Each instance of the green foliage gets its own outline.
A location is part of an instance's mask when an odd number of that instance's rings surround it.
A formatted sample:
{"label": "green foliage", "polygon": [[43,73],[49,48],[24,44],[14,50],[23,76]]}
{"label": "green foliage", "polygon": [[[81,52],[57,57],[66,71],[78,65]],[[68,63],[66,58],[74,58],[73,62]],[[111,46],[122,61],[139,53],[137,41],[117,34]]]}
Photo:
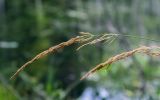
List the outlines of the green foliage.
{"label": "green foliage", "polygon": [[[111,56],[143,44],[146,45],[158,44],[160,42],[151,41],[139,38],[121,37],[115,42],[109,45],[102,43],[98,43],[93,46],[89,46],[84,48],[79,51],[76,51],[77,45],[72,46],[58,51],[56,55],[51,55],[42,59],[39,61],[34,63],[21,73],[18,78],[10,83],[9,78],[20,66],[40,52],[52,46],[65,41],[72,37],[78,35],[78,32],[84,31],[97,34],[94,35],[103,35],[99,33],[106,33],[128,34],[132,36],[145,37],[152,39],[159,40],[159,34],[160,30],[159,26],[160,22],[160,9],[160,0],[85,0],[73,0],[69,2],[68,0],[2,0],[0,3],[0,71],[5,81],[10,84],[7,86],[0,84],[0,99],[17,99],[13,92],[8,89],[9,86],[13,87],[15,92],[23,99],[53,99],[62,99],[66,92],[74,82],[80,78],[84,72],[89,70],[97,64],[103,61]],[[95,79],[90,78],[84,81],[74,88],[74,90],[67,94],[69,98],[74,99],[79,97],[88,85],[93,86],[94,89],[100,86],[107,89],[110,89],[109,93],[112,95],[114,90],[125,94],[132,99],[145,99],[152,100],[150,99],[158,100],[160,95],[159,76],[160,72],[159,67],[159,59],[151,58],[141,55],[137,55],[129,60],[127,59],[121,62],[112,65],[108,72],[105,70],[97,73]],[[5,96],[7,92],[7,97]]]}
{"label": "green foliage", "polygon": [[0,99],[5,100],[18,100],[18,99],[14,92],[12,91],[10,90],[12,89],[9,89],[5,86],[1,84],[0,85]]}

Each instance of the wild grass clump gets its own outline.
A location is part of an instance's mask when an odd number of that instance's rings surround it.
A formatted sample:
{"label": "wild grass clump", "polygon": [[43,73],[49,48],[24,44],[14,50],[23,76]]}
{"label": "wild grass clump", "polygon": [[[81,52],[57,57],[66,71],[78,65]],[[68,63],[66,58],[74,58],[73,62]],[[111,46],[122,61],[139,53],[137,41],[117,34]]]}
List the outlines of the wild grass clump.
{"label": "wild grass clump", "polygon": [[[118,34],[112,33],[107,34],[107,33],[99,35],[94,35],[90,33],[82,32],[80,32],[80,35],[70,39],[68,41],[64,42],[63,42],[48,49],[40,53],[34,57],[34,58],[27,62],[16,71],[10,79],[12,79],[16,77],[20,72],[30,64],[39,59],[51,53],[54,53],[60,49],[64,48],[65,47],[69,46],[73,44],[78,43],[83,44],[76,49],[78,50],[84,47],[85,46],[89,45],[93,45],[97,43],[98,42],[107,42],[109,44],[115,40],[117,38],[122,35]],[[142,46],[138,48],[127,52],[124,52],[108,59],[108,60],[102,63],[101,63],[92,69],[81,78],[81,80],[82,80],[95,72],[105,67],[106,66],[108,66],[113,63],[126,58],[130,56],[132,56],[136,53],[142,53],[153,56],[160,56],[160,51],[153,51],[156,49],[160,50],[160,47],[152,47]],[[130,35],[123,35],[127,37]]]}

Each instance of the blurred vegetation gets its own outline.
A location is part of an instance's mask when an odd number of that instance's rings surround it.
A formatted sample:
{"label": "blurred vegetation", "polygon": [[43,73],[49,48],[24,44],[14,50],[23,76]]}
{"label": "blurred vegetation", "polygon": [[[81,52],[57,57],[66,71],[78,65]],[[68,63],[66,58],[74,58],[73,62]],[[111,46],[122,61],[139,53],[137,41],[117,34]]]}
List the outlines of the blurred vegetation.
{"label": "blurred vegetation", "polygon": [[[114,64],[110,67],[109,71],[103,70],[84,81],[79,81],[80,77],[87,71],[99,63],[105,60],[111,56],[119,53],[123,51],[127,51],[140,45],[157,45],[160,43],[138,38],[121,37],[112,44],[99,43],[93,46],[85,47],[79,51],[76,51],[77,45],[70,46],[64,49],[57,51],[57,53],[53,55],[52,54],[32,64],[27,68],[14,80],[9,80],[10,76],[23,64],[40,52],[50,47],[77,35],[81,31],[94,33],[95,34],[101,34],[106,32],[110,33],[110,32],[122,34],[127,34],[140,37],[145,37],[157,40],[160,40],[160,0],[84,0],[74,0],[70,1],[66,0],[1,0],[0,3],[0,75],[0,99],[5,100],[51,100],[68,99],[66,100],[76,99],[85,100],[92,99],[100,100],[104,98],[111,100],[128,100],[132,99],[135,100],[139,99],[144,100],[156,100],[160,99],[160,81],[159,83],[160,65],[159,58],[153,58],[142,55],[137,55],[133,57]],[[89,90],[92,90],[92,94],[88,96],[84,93]],[[105,92],[109,94],[102,95],[100,94]]]}

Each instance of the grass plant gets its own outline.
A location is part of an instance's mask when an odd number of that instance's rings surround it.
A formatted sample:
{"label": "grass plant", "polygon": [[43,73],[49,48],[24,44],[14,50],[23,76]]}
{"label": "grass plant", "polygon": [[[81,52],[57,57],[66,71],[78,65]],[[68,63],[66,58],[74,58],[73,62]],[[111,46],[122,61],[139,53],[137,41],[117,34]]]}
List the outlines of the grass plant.
{"label": "grass plant", "polygon": [[[139,37],[127,35],[124,35],[112,33],[107,33],[98,35],[94,35],[90,33],[86,32],[80,32],[80,35],[70,39],[68,41],[64,42],[63,42],[48,49],[44,51],[43,51],[35,56],[34,58],[27,62],[23,65],[12,75],[10,79],[14,79],[20,72],[30,64],[39,59],[51,53],[56,53],[58,50],[71,45],[77,43],[82,44],[76,49],[79,50],[84,47],[88,45],[93,45],[99,42],[107,42],[109,44],[113,42],[116,39],[121,36],[130,37],[139,38]],[[146,54],[152,56],[160,56],[160,47],[156,46],[149,47],[147,46],[142,46],[140,47],[139,47],[130,51],[125,52],[121,53],[109,58],[109,59],[104,62],[99,64],[84,75],[80,80],[82,80],[89,76],[90,75],[103,68],[105,68],[105,66],[108,66],[118,61],[134,55],[136,53],[141,53]],[[144,38],[142,36],[142,39],[146,39],[148,40],[155,41],[155,40]]]}

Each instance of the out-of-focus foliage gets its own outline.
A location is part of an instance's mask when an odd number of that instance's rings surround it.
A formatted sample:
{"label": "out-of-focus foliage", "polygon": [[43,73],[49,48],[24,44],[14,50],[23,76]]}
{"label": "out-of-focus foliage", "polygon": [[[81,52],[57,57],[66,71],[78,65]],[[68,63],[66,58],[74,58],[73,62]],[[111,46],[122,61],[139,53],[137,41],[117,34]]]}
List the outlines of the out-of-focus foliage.
{"label": "out-of-focus foliage", "polygon": [[[33,100],[38,99],[38,100],[69,99],[79,99],[86,100],[83,98],[90,98],[91,100],[95,99],[106,98],[110,100],[129,99],[133,99],[156,100],[160,99],[160,84],[159,80],[160,68],[160,63],[159,58],[152,58],[142,55],[137,55],[133,57],[114,64],[110,67],[109,71],[103,70],[84,81],[80,82],[80,76],[97,64],[116,54],[139,46],[140,45],[157,45],[160,43],[139,38],[121,37],[111,44],[99,43],[93,46],[87,46],[76,52],[77,44],[58,51],[55,55],[50,55],[32,64],[15,79],[10,81],[9,78],[20,66],[40,52],[50,47],[77,35],[82,31],[90,32],[94,34],[100,34],[105,32],[110,33],[128,34],[139,37],[146,37],[151,39],[159,40],[160,24],[160,0],[71,0],[73,1],[65,0],[1,0],[0,3],[0,72],[3,78],[2,83],[7,83],[7,85],[0,84],[0,99],[7,100],[11,97],[13,99],[29,99]],[[7,96],[2,95],[7,93]]]}
{"label": "out-of-focus foliage", "polygon": [[17,97],[10,91],[4,86],[1,84],[0,85],[0,91],[1,89],[0,94],[0,98],[3,100],[17,100]]}

